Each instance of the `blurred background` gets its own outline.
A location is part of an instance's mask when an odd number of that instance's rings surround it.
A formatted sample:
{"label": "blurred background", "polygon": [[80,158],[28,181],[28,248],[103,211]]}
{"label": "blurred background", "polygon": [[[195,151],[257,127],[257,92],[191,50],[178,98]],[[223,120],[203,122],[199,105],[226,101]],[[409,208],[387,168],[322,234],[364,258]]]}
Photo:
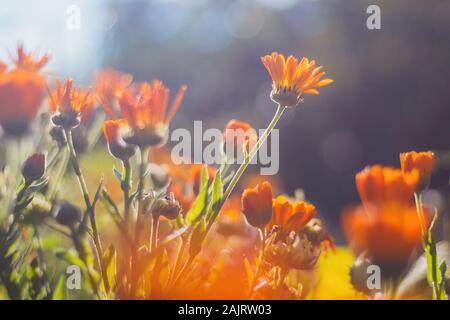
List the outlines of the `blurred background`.
{"label": "blurred background", "polygon": [[[0,12],[0,60],[8,59],[18,43],[23,42],[27,48],[51,52],[52,58],[46,70],[52,79],[69,76],[88,87],[92,81],[95,71],[104,66],[111,66],[134,75],[137,80],[163,79],[175,92],[183,82],[189,86],[186,98],[172,126],[193,129],[193,120],[203,120],[203,127],[223,128],[230,118],[236,118],[249,122],[256,128],[264,128],[274,113],[275,105],[269,100],[270,80],[259,60],[260,56],[274,51],[315,58],[336,83],[322,90],[319,96],[308,96],[298,110],[289,110],[280,123],[280,179],[283,191],[292,194],[296,188],[302,188],[309,200],[318,206],[320,213],[339,242],[343,239],[339,229],[341,208],[358,201],[353,176],[366,165],[378,163],[398,166],[398,153],[402,151],[430,149],[440,152],[450,148],[450,0],[371,0],[157,0],[153,1],[85,0],[17,0],[3,3]],[[432,179],[432,188],[448,191],[449,166],[442,160]],[[372,3],[381,7],[381,30],[368,30],[366,26],[367,8]],[[66,26],[74,5],[80,9],[80,29],[71,29]],[[444,209],[445,202],[440,193],[431,192],[429,198]]]}

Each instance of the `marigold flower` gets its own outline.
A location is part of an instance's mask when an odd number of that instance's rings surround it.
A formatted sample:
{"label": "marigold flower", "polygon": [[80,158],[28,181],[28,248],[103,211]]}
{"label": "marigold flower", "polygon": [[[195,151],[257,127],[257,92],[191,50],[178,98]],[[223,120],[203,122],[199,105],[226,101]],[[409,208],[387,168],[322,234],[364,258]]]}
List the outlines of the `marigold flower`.
{"label": "marigold flower", "polygon": [[24,71],[35,72],[37,73],[48,61],[49,59],[49,55],[45,54],[38,58],[37,59],[33,58],[32,54],[27,54],[24,49],[23,45],[19,45],[17,49],[17,58],[13,60],[14,64],[15,64],[16,68]]}
{"label": "marigold flower", "polygon": [[317,215],[317,212],[315,206],[305,201],[298,201],[292,202],[284,196],[279,196],[275,199],[273,199],[272,205],[273,209],[273,213],[272,218],[268,226],[267,226],[269,230],[275,226],[279,226],[284,232],[294,231],[298,231],[302,229],[309,221]]}
{"label": "marigold flower", "polygon": [[22,46],[18,46],[18,56],[14,61],[16,68],[8,71],[6,65],[0,62],[0,123],[5,133],[18,136],[27,132],[32,121],[35,118],[41,103],[45,96],[46,84],[46,78],[37,72],[45,65],[49,57],[45,55],[35,59],[30,55],[26,54]]}
{"label": "marigold flower", "polygon": [[168,127],[172,119],[179,107],[183,99],[187,87],[183,84],[171,105],[168,115],[166,115],[169,99],[169,90],[160,80],[155,80],[150,83],[145,82],[141,84],[138,94],[135,96],[131,90],[124,91],[119,98],[119,102],[123,118],[126,119],[132,130],[132,135],[124,140],[143,148],[150,146],[161,146],[167,141],[168,133]]}
{"label": "marigold flower", "polygon": [[271,185],[266,181],[253,188],[245,189],[243,193],[241,198],[242,206],[242,210],[249,224],[255,227],[262,228],[271,220],[272,216],[272,192]]}
{"label": "marigold flower", "polygon": [[97,72],[95,78],[95,90],[98,97],[103,108],[110,118],[115,119],[120,118],[120,112],[115,105],[118,99],[124,91],[128,89],[132,83],[133,79],[133,75],[122,73],[112,68],[107,68]]}
{"label": "marigold flower", "polygon": [[404,174],[410,173],[411,171],[416,170],[419,172],[419,180],[418,191],[421,191],[427,188],[433,168],[434,160],[434,155],[432,151],[421,152],[412,151],[404,153],[400,153],[400,158],[401,168]]}
{"label": "marigold flower", "polygon": [[58,113],[51,119],[55,125],[64,127],[70,129],[78,126],[80,122],[88,118],[92,111],[95,105],[95,100],[93,96],[89,91],[81,90],[80,87],[74,88],[72,79],[67,79],[61,87],[61,80],[56,80],[56,88],[50,95],[49,104],[49,108],[52,113]]}
{"label": "marigold flower", "polygon": [[239,155],[239,148],[241,151],[244,145],[248,154],[252,148],[257,143],[258,139],[256,132],[249,123],[244,122],[234,119],[228,122],[224,129],[224,143],[227,151],[229,146],[233,148],[233,156],[236,157]]}
{"label": "marigold flower", "polygon": [[420,244],[422,236],[421,229],[421,221],[414,207],[395,202],[384,204],[381,206],[371,207],[369,211],[366,207],[361,206],[345,211],[343,217],[343,223],[344,231],[352,247],[359,253],[367,251],[368,256],[372,259],[373,263],[382,267],[383,272],[397,272],[405,266],[413,250]]}
{"label": "marigold flower", "polygon": [[363,203],[367,204],[370,203],[376,205],[388,202],[398,202],[406,204],[409,204],[418,183],[419,175],[418,171],[414,170],[405,174],[401,170],[389,167],[385,167],[378,165],[367,167],[360,172],[355,176],[356,184],[358,192]]}
{"label": "marigold flower", "polygon": [[126,143],[123,139],[120,131],[127,126],[127,122],[122,119],[117,120],[108,120],[104,122],[103,127],[103,131],[110,153],[115,157],[123,161],[127,160],[134,155],[135,151],[135,147]]}
{"label": "marigold flower", "polygon": [[274,52],[272,54],[261,57],[261,61],[271,76],[273,83],[273,88],[271,94],[272,101],[284,106],[295,107],[301,101],[304,94],[318,94],[318,88],[326,86],[332,83],[333,79],[322,79],[326,72],[321,72],[322,66],[316,66],[316,61],[303,57],[300,61],[292,55],[285,59],[284,55]]}

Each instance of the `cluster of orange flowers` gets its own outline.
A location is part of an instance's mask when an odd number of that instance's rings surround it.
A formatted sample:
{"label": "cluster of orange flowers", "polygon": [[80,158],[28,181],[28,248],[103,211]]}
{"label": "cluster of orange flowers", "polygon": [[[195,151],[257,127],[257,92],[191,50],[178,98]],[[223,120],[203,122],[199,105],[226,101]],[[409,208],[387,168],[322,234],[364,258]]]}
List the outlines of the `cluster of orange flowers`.
{"label": "cluster of orange flowers", "polygon": [[363,205],[344,212],[343,221],[344,230],[350,243],[358,253],[363,253],[369,256],[373,262],[381,266],[385,272],[397,274],[404,269],[414,250],[419,246],[426,227],[430,220],[426,213],[423,217],[417,213],[413,203],[413,194],[421,191],[428,185],[433,166],[433,155],[432,151],[422,152],[412,151],[400,154],[401,169],[394,168],[377,165],[366,168],[356,175],[356,186]]}
{"label": "cluster of orange flowers", "polygon": [[[71,79],[63,81],[57,80],[53,91],[48,90],[46,77],[40,70],[47,63],[48,55],[33,59],[20,45],[13,69],[8,70],[5,64],[0,63],[0,123],[6,135],[21,136],[28,132],[48,91],[48,103],[52,124],[51,135],[57,141],[67,145],[72,166],[78,179],[86,207],[85,217],[81,218],[81,212],[75,206],[65,203],[59,204],[56,217],[57,222],[70,228],[71,233],[81,232],[89,215],[94,246],[97,251],[99,273],[107,293],[110,288],[94,213],[96,199],[92,202],[72,143],[77,131],[86,130],[98,104],[109,118],[103,122],[102,127],[110,154],[121,161],[124,167],[124,177],[120,176],[122,189],[124,193],[124,222],[118,224],[130,238],[129,231],[136,231],[130,247],[122,252],[129,255],[120,265],[123,276],[117,286],[117,297],[136,297],[139,284],[144,289],[148,284],[145,270],[140,270],[145,261],[145,253],[152,253],[158,243],[158,224],[161,217],[165,217],[170,228],[175,229],[187,224],[184,220],[187,212],[194,206],[201,189],[203,166],[197,165],[178,167],[157,159],[164,151],[160,149],[168,140],[170,123],[182,103],[187,87],[183,85],[170,103],[170,90],[159,80],[138,83],[134,82],[132,76],[108,68],[97,73],[93,90],[76,87]],[[315,267],[321,252],[334,247],[332,239],[317,216],[316,207],[308,202],[283,196],[273,197],[271,183],[265,181],[243,191],[242,196],[232,190],[226,196],[218,209],[217,214],[222,211],[215,229],[219,234],[226,235],[240,233],[248,236],[249,225],[259,230],[261,236],[260,253],[255,263],[256,269],[249,287],[250,294],[244,297],[287,297],[294,288],[289,288],[285,280],[292,269],[311,269]],[[261,58],[273,81],[271,96],[281,110],[298,105],[305,94],[318,94],[317,89],[332,83],[332,79],[323,79],[322,67],[304,57],[301,61],[291,56],[287,58],[277,52]],[[249,154],[259,147],[260,138],[249,123],[231,119],[224,128],[224,145],[231,145],[244,150]],[[142,159],[140,166],[136,193],[131,195],[129,160],[139,149]],[[37,162],[40,169],[45,169],[45,157],[40,153],[37,157],[31,157],[24,173],[25,180],[36,181],[36,175],[28,173]],[[149,206],[153,215],[149,247],[141,247],[142,238],[141,231],[145,226]],[[149,149],[152,161],[159,164],[159,168],[150,167],[152,187],[148,189],[144,182],[148,160],[146,156]],[[161,294],[162,290],[155,279],[149,274],[152,295]],[[194,237],[199,226],[195,226],[190,244],[190,254],[192,258],[197,255]],[[208,167],[206,172],[209,186],[217,175],[218,169]],[[136,208],[137,215],[135,227],[128,223],[129,212]],[[95,275],[88,265],[88,274],[96,295]],[[168,186],[167,193],[158,199],[154,190]],[[243,130],[246,134],[242,140],[230,134],[234,130]],[[269,285],[258,291],[257,282],[263,278]],[[172,285],[178,284],[179,278],[168,280]],[[158,258],[154,268],[163,268]],[[364,197],[376,197],[367,190]],[[43,176],[44,170],[38,170],[39,178]],[[83,251],[80,257],[89,260]],[[80,246],[78,239],[74,236],[75,244]],[[201,249],[203,237],[197,247]],[[184,269],[178,275],[184,275]],[[381,198],[385,195],[375,195]]]}

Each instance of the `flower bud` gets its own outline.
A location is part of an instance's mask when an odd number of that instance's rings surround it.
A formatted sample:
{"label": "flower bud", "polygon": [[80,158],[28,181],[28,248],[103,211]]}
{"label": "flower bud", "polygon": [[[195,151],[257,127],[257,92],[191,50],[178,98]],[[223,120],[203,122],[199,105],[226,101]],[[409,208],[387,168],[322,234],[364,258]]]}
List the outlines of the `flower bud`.
{"label": "flower bud", "polygon": [[400,153],[400,161],[402,170],[404,173],[408,173],[414,170],[417,170],[419,174],[419,182],[417,186],[417,191],[420,192],[424,190],[429,186],[431,174],[433,170],[434,160],[434,155],[432,151],[421,152],[411,151],[404,153]]}
{"label": "flower bud", "polygon": [[54,213],[54,216],[57,222],[60,224],[72,227],[74,226],[76,222],[80,221],[81,217],[81,213],[79,208],[71,204],[70,202],[64,201],[57,207]]}
{"label": "flower bud", "polygon": [[170,220],[175,219],[177,218],[181,211],[181,207],[178,201],[176,201],[173,193],[172,192],[168,195],[170,196],[166,196],[163,198],[157,199],[151,209],[152,214],[155,216],[163,216]]}
{"label": "flower bud", "polygon": [[350,270],[350,281],[355,290],[371,296],[374,292],[368,288],[367,282],[369,275],[367,271],[368,267],[372,265],[371,259],[367,258],[367,253],[361,253],[357,258],[352,266]]}
{"label": "flower bud", "polygon": [[44,175],[46,164],[46,158],[44,154],[40,153],[35,153],[27,159],[24,163],[22,167],[22,174],[25,180],[26,184],[29,184],[36,180],[40,179]]}
{"label": "flower bud", "polygon": [[272,216],[272,191],[271,186],[269,182],[265,181],[254,188],[249,188],[244,191],[241,198],[242,206],[242,210],[249,224],[255,227],[262,228],[271,220]]}
{"label": "flower bud", "polygon": [[135,151],[135,147],[132,145],[126,143],[122,137],[121,130],[127,126],[126,120],[121,119],[119,120],[108,120],[104,122],[103,128],[103,132],[106,139],[109,151],[113,156],[123,161],[127,161],[130,157],[134,155]]}

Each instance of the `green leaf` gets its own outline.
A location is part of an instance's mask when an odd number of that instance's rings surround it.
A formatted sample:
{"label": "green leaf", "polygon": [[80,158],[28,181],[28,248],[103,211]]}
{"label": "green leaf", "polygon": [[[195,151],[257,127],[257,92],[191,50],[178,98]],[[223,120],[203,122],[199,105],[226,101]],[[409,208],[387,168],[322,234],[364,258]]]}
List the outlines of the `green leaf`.
{"label": "green leaf", "polygon": [[112,289],[114,287],[116,275],[116,251],[114,246],[110,245],[104,254],[104,259],[103,257],[106,267],[106,272],[108,277],[108,281]]}
{"label": "green leaf", "polygon": [[212,191],[211,201],[208,208],[208,215],[207,219],[210,219],[211,217],[215,217],[217,213],[217,210],[219,210],[223,195],[223,186],[221,180],[221,174],[219,170],[216,173],[214,177]]}
{"label": "green leaf", "polygon": [[59,251],[55,253],[56,257],[67,262],[68,263],[72,265],[76,265],[80,267],[83,271],[86,271],[86,267],[84,263],[78,256],[78,255],[75,250],[69,249],[71,250],[63,251]]}
{"label": "green leaf", "polygon": [[60,278],[54,291],[52,299],[55,300],[65,300],[67,299],[66,280],[64,273]]}
{"label": "green leaf", "polygon": [[198,220],[201,216],[202,212],[203,212],[206,205],[208,188],[208,174],[205,165],[202,169],[201,177],[201,181],[199,193],[193,204],[191,208],[186,215],[186,222],[190,224]]}
{"label": "green leaf", "polygon": [[252,268],[250,263],[247,257],[244,258],[244,263],[247,276],[249,290],[253,288],[250,287],[253,285],[255,277],[255,275]]}

